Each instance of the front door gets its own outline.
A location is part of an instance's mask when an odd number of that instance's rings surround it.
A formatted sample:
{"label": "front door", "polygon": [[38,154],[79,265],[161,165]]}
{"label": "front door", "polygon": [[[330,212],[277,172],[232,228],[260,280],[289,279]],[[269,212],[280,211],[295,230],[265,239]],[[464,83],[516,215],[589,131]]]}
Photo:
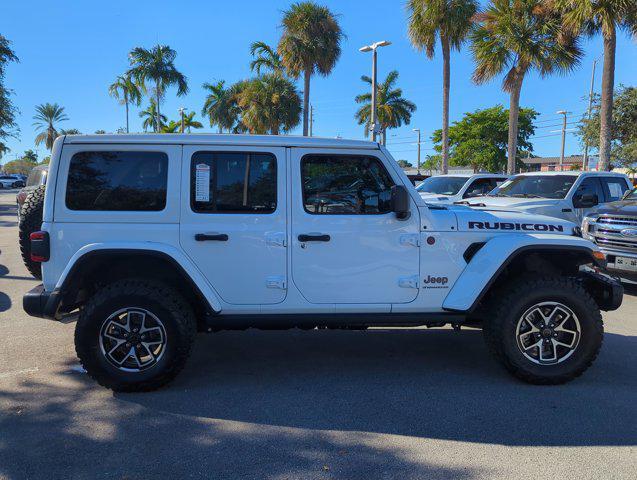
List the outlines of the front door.
{"label": "front door", "polygon": [[412,199],[411,217],[400,221],[391,210],[391,187],[399,182],[397,173],[385,167],[378,151],[363,154],[359,151],[333,150],[316,153],[309,149],[295,149],[291,154],[292,256],[292,277],[294,283],[306,300],[319,304],[380,304],[405,303],[413,301],[418,293],[419,271],[419,218],[416,206]]}
{"label": "front door", "polygon": [[275,304],[285,300],[287,283],[286,248],[286,175],[285,148],[190,146],[183,146],[180,242],[183,249],[207,278],[222,300],[231,304]]}

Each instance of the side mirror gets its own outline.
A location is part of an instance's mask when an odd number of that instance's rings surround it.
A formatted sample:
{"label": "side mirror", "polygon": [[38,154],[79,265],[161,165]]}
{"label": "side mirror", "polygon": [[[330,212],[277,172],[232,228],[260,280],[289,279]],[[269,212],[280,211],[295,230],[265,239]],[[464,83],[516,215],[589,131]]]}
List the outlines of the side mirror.
{"label": "side mirror", "polygon": [[397,218],[401,220],[405,220],[409,218],[411,214],[410,209],[410,197],[408,192],[406,188],[402,185],[397,185],[392,187],[391,192],[391,204],[392,210],[396,215]]}
{"label": "side mirror", "polygon": [[576,194],[573,198],[573,206],[576,208],[590,208],[595,206],[599,204],[599,200],[597,194]]}

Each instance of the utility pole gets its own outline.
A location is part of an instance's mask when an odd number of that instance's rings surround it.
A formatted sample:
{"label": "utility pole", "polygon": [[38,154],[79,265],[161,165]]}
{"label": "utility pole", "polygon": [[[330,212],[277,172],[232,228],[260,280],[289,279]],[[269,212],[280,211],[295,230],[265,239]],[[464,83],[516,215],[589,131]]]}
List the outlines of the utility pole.
{"label": "utility pole", "polygon": [[181,118],[181,123],[180,132],[183,133],[184,133],[185,127],[185,118],[184,113],[185,109],[184,107],[180,107],[179,110]]}
{"label": "utility pole", "polygon": [[417,134],[417,174],[420,175],[421,155],[421,130],[418,128],[414,128],[413,131],[418,133]]}
{"label": "utility pole", "polygon": [[313,135],[313,123],[314,119],[313,110],[313,106],[314,105],[310,104],[310,108],[309,127],[309,136],[312,137]]}
{"label": "utility pole", "polygon": [[562,133],[561,145],[560,164],[559,162],[560,167],[560,171],[563,171],[564,156],[565,150],[565,140],[567,120],[567,114],[570,113],[564,110],[563,110],[556,112],[556,113],[564,116],[563,120],[563,124],[561,133]]}
{"label": "utility pole", "polygon": [[[592,114],[592,107],[594,91],[594,85],[596,64],[599,59],[594,59],[593,62],[591,80],[589,98],[588,112],[587,115],[589,122]],[[584,157],[583,160],[582,170],[586,172],[588,165],[588,155],[589,145],[587,140],[585,143]]]}
{"label": "utility pole", "polygon": [[378,130],[377,119],[377,49],[380,47],[391,45],[391,42],[387,41],[380,41],[360,48],[359,51],[364,52],[372,51],[372,83],[371,104],[370,127],[372,134],[372,141],[376,142]]}

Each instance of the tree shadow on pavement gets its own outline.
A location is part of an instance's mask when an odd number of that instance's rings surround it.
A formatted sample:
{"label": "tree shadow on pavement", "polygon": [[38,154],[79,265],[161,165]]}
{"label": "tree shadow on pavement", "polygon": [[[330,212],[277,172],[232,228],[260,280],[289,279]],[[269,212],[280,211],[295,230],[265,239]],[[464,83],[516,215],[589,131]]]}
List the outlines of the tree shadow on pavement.
{"label": "tree shadow on pavement", "polygon": [[[358,479],[381,478],[423,479],[434,478],[462,480],[471,478],[477,472],[469,468],[451,468],[430,464],[416,455],[408,455],[388,442],[379,441],[377,436],[360,432],[337,437],[330,432],[309,431],[168,414],[114,398],[108,391],[97,387],[83,375],[68,373],[56,379],[55,385],[37,378],[0,390],[0,477],[9,479],[36,478],[101,478],[134,479],[163,478],[209,478],[220,479],[257,478],[321,479],[336,478]],[[188,402],[191,394],[178,387],[183,402]]]}

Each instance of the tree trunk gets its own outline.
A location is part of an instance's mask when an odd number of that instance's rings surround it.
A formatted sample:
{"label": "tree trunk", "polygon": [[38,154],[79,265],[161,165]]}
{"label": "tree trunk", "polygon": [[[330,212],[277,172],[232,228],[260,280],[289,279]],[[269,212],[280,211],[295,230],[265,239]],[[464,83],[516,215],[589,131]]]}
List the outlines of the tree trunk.
{"label": "tree trunk", "polygon": [[602,88],[600,114],[600,130],[599,153],[599,159],[598,170],[602,171],[606,171],[610,170],[611,143],[612,135],[612,120],[613,100],[614,80],[616,41],[616,32],[614,26],[608,37],[604,37],[604,60],[602,78]]}
{"label": "tree trunk", "polygon": [[126,109],[126,132],[129,133],[129,109],[128,100],[126,97],[125,101]]}
{"label": "tree trunk", "polygon": [[304,81],[303,104],[303,136],[308,136],[309,112],[309,106],[310,84],[310,79],[311,73],[310,69],[306,69],[304,73]]}
{"label": "tree trunk", "polygon": [[449,104],[450,82],[450,47],[448,39],[446,37],[442,37],[443,69],[443,101],[442,124],[442,162],[441,169],[443,174],[448,174],[449,152],[449,141],[448,137],[449,125]]}
{"label": "tree trunk", "polygon": [[159,133],[161,130],[161,124],[160,103],[160,95],[159,82],[156,82],[156,103],[157,101],[156,108],[156,133]]}
{"label": "tree trunk", "polygon": [[386,129],[383,129],[382,132],[381,140],[381,144],[384,146],[386,146]]}
{"label": "tree trunk", "polygon": [[519,74],[510,93],[509,123],[508,140],[507,174],[511,175],[515,173],[516,167],[517,141],[518,133],[518,125],[519,109],[520,95],[523,79],[523,74]]}

